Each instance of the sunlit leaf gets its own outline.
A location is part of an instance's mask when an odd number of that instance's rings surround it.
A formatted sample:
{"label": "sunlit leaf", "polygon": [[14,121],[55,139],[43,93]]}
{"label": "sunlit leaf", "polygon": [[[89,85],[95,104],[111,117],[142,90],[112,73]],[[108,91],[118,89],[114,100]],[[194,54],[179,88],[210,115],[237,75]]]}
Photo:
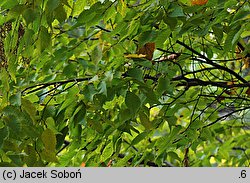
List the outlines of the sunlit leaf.
{"label": "sunlit leaf", "polygon": [[101,157],[101,161],[104,161],[110,158],[111,158],[111,156],[113,153],[113,148],[112,143],[110,143],[107,145],[106,146],[103,151]]}
{"label": "sunlit leaf", "polygon": [[148,132],[143,132],[141,133],[134,138],[131,143],[131,146],[133,146],[137,144],[141,141],[145,139],[145,138],[148,134]]}

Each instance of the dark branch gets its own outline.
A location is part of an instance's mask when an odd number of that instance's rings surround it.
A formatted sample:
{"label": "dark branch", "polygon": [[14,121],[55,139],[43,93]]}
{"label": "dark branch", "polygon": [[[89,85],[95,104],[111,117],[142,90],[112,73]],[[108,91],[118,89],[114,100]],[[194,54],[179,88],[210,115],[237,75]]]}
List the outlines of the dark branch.
{"label": "dark branch", "polygon": [[225,115],[218,118],[214,121],[208,124],[203,127],[204,128],[211,126],[215,124],[223,119],[224,119],[230,116],[235,113],[243,111],[250,108],[250,106],[236,110],[233,111]]}
{"label": "dark branch", "polygon": [[228,96],[220,95],[222,96],[208,95],[203,94],[199,96],[205,97],[212,98],[210,97],[215,98],[218,100],[227,99],[232,99],[241,100],[250,101],[250,99],[242,97],[237,96],[237,97],[232,96]]}
{"label": "dark branch", "polygon": [[[72,79],[61,81],[50,82],[46,83],[42,83],[31,86],[30,86],[26,88],[22,91],[22,95],[25,91],[30,90],[32,91],[28,91],[26,94],[32,93],[40,90],[50,86],[53,85],[57,86],[57,88],[59,84],[59,86],[69,83],[74,82],[78,82],[87,81],[91,79],[92,78],[75,78],[77,79]],[[37,87],[39,88],[36,88]]]}
{"label": "dark branch", "polygon": [[[147,165],[151,167],[158,167],[160,166],[155,163],[156,162],[151,161],[147,161],[146,164]],[[159,167],[173,167],[175,166],[170,163],[171,162],[164,161],[162,165]],[[123,158],[126,156],[123,154],[118,154],[118,158]],[[128,163],[132,163],[132,161],[133,161],[135,157],[133,157],[129,159],[128,162]],[[140,165],[144,165],[145,163],[144,159],[141,163],[140,161]]]}
{"label": "dark branch", "polygon": [[243,87],[250,87],[250,82],[243,83],[237,84],[228,84],[228,82],[211,81],[205,81],[200,79],[194,78],[187,78],[183,76],[177,76],[172,79],[172,81],[177,81],[186,80],[182,82],[177,84],[177,86],[186,86],[190,87],[195,86],[207,86],[212,85],[210,86],[215,86],[223,88],[228,88],[228,89],[236,87],[236,88]]}
{"label": "dark branch", "polygon": [[96,28],[100,28],[99,29],[104,31],[107,32],[111,32],[111,30],[106,29],[98,25],[97,24]]}
{"label": "dark branch", "polygon": [[198,61],[203,61],[202,58],[203,59],[207,62],[206,63],[211,65],[217,68],[218,69],[223,70],[229,73],[234,76],[240,81],[244,83],[247,83],[247,81],[238,74],[232,70],[228,68],[218,64],[214,62],[208,58],[204,55],[203,55],[192,48],[184,43],[178,40],[175,42],[183,46],[187,49],[191,51],[193,53],[197,55],[202,59],[197,58],[192,58]]}

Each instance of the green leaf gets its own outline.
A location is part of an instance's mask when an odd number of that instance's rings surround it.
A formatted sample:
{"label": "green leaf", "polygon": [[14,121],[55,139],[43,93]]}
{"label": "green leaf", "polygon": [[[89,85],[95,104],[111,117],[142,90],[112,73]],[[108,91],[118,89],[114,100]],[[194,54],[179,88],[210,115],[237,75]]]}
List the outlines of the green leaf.
{"label": "green leaf", "polygon": [[118,160],[118,162],[114,165],[117,167],[123,167],[125,164],[125,166],[129,164],[128,163],[130,159],[131,158],[135,155],[133,153],[130,153],[126,154],[127,155],[123,158]]}
{"label": "green leaf", "polygon": [[150,121],[148,116],[143,112],[141,112],[143,111],[139,112],[139,116],[141,124],[145,127],[145,129],[149,130],[150,129],[152,128],[152,125]]}
{"label": "green leaf", "polygon": [[43,150],[41,154],[44,159],[49,162],[58,162],[58,160],[56,156],[56,153],[53,151],[51,151],[47,149]]}
{"label": "green leaf", "polygon": [[24,163],[23,163],[21,158],[25,155],[21,154],[10,154],[9,153],[8,158],[10,158],[10,160],[18,166],[19,166],[19,167],[24,165]]}
{"label": "green leaf", "polygon": [[117,155],[119,152],[120,152],[122,143],[122,138],[119,138],[115,144],[115,151]]}
{"label": "green leaf", "polygon": [[106,82],[105,81],[101,81],[103,82],[99,83],[98,88],[99,92],[97,93],[102,94],[106,96],[107,96],[107,89]]}
{"label": "green leaf", "polygon": [[71,102],[77,100],[76,96],[73,95],[73,96],[69,94],[66,99],[62,104],[58,112],[56,113],[58,114],[63,110],[66,108],[67,108],[72,105],[74,104]]}
{"label": "green leaf", "polygon": [[47,12],[51,12],[56,9],[59,5],[61,0],[49,0],[46,5],[47,11]]}
{"label": "green leaf", "polygon": [[140,81],[142,81],[143,75],[143,71],[141,69],[137,68],[132,68],[128,70],[128,76],[129,76]]}
{"label": "green leaf", "polygon": [[56,149],[59,149],[64,143],[65,138],[69,131],[69,130],[68,126],[64,127],[60,132],[60,134],[57,134],[56,137],[56,143],[57,141]]}
{"label": "green leaf", "polygon": [[165,16],[163,18],[164,23],[165,23],[169,26],[171,30],[174,30],[177,25],[178,21],[177,23],[177,18],[173,17]]}
{"label": "green leaf", "polygon": [[225,41],[224,48],[225,52],[227,52],[231,50],[236,42],[239,38],[242,31],[243,30],[239,27],[236,28],[230,31],[227,35],[227,37]]}
{"label": "green leaf", "polygon": [[[142,66],[147,68],[151,68],[152,66],[152,62],[148,60],[143,59],[145,60],[139,59],[138,60],[136,63],[137,65]],[[136,79],[136,77],[133,77],[132,73],[131,76],[132,77]],[[139,71],[139,72],[143,72],[141,71],[143,70]],[[136,59],[133,60],[136,61]],[[138,78],[140,78],[139,76]]]}
{"label": "green leaf", "polygon": [[203,126],[205,124],[200,120],[194,120],[196,121],[192,121],[191,120],[190,129],[197,129]]}
{"label": "green leaf", "polygon": [[97,132],[102,133],[103,133],[103,127],[101,123],[97,120],[95,120],[89,119],[91,120],[87,120],[89,126],[97,131]]}
{"label": "green leaf", "polygon": [[176,136],[180,131],[182,128],[182,126],[178,125],[174,126],[172,126],[170,136],[169,138],[171,139],[175,137],[176,137]]}
{"label": "green leaf", "polygon": [[[231,7],[236,5],[238,2],[238,0],[232,0],[223,2],[224,4],[225,2],[224,7],[225,8],[231,8]],[[215,0],[213,0],[213,1],[214,1]]]}
{"label": "green leaf", "polygon": [[25,153],[27,154],[26,158],[25,156],[24,159],[28,167],[31,167],[36,166],[37,160],[37,155],[36,151],[34,147],[30,145],[27,145],[25,149]]}
{"label": "green leaf", "polygon": [[145,95],[150,103],[159,103],[159,102],[156,95],[152,89],[148,87],[144,86],[139,86],[140,91],[142,91]]}
{"label": "green leaf", "polygon": [[176,125],[177,119],[175,115],[174,117],[174,113],[172,116],[167,116],[166,119],[170,127]]}
{"label": "green leaf", "polygon": [[91,59],[96,66],[101,60],[103,55],[102,54],[102,50],[100,46],[101,45],[97,45],[92,52],[91,57]]}
{"label": "green leaf", "polygon": [[[62,155],[59,160],[61,166],[66,167],[64,166],[68,166],[72,160],[76,155],[78,151],[76,149],[72,149],[66,153],[62,154]],[[75,148],[77,148],[76,146]]]}
{"label": "green leaf", "polygon": [[23,16],[25,20],[27,25],[28,25],[34,21],[38,16],[38,13],[35,11],[33,10],[35,9],[30,8],[26,9],[23,13]]}
{"label": "green leaf", "polygon": [[172,160],[178,160],[179,162],[183,161],[181,159],[176,152],[171,151],[167,153],[168,156],[172,158]]}
{"label": "green leaf", "polygon": [[6,106],[8,98],[8,94],[10,89],[9,82],[9,76],[6,70],[7,69],[2,68],[0,69],[1,73],[0,78],[2,83],[0,84],[3,86],[2,93],[3,91],[2,96],[3,94],[1,105],[3,106],[1,107],[0,108],[0,109],[5,106]]}
{"label": "green leaf", "polygon": [[44,130],[41,136],[42,141],[45,147],[45,150],[48,152],[55,152],[56,144],[56,137],[53,131],[48,128]]}
{"label": "green leaf", "polygon": [[35,103],[39,101],[39,97],[35,94],[29,94],[27,95],[26,96],[25,94],[24,99],[29,101],[30,102]]}
{"label": "green leaf", "polygon": [[217,41],[218,39],[219,44],[223,38],[223,27],[220,25],[216,25],[212,27],[214,35],[216,36]]}
{"label": "green leaf", "polygon": [[111,33],[111,36],[116,36],[116,34],[121,34],[121,36],[127,33],[125,32],[127,31],[123,31],[127,29],[128,25],[127,23],[123,22],[119,22],[115,28]]}
{"label": "green leaf", "polygon": [[129,37],[131,38],[135,37],[140,26],[139,22],[138,22],[135,20],[131,20],[129,24],[125,24],[126,26],[124,27],[125,29],[126,30],[122,29],[123,30],[119,33],[121,33],[121,37],[119,41],[120,41],[120,42],[125,40],[125,39]]}
{"label": "green leaf", "polygon": [[52,44],[50,32],[49,34],[48,29],[43,26],[41,26],[40,29],[38,40],[37,45],[39,53],[42,53],[45,49],[49,49],[50,48]]}
{"label": "green leaf", "polygon": [[55,106],[51,105],[48,105],[48,107],[47,105],[45,109],[44,107],[43,117],[42,115],[43,119],[45,119],[51,117],[55,117],[56,113],[56,109]]}
{"label": "green leaf", "polygon": [[133,93],[128,91],[125,98],[125,103],[127,107],[128,107],[131,112],[131,113],[135,114],[138,110],[141,105],[141,103],[140,99],[137,95]]}
{"label": "green leaf", "polygon": [[3,9],[9,9],[13,7],[18,4],[18,0],[2,0],[0,3],[0,7]]}
{"label": "green leaf", "polygon": [[237,12],[233,18],[232,20],[232,24],[234,24],[243,19],[248,18],[249,18],[250,11],[248,10],[239,10],[241,11],[237,11]]}
{"label": "green leaf", "polygon": [[[188,155],[190,166],[248,166],[249,162],[244,153],[249,154],[249,138],[247,133],[250,110],[245,108],[250,104],[247,100],[249,93],[248,88],[241,85],[236,76],[206,62],[197,52],[206,56],[211,60],[237,73],[246,80],[250,81],[249,68],[247,58],[250,47],[249,41],[250,31],[249,2],[241,0],[209,0],[205,6],[192,6],[189,0],[161,0],[155,1],[117,0],[0,0],[0,155],[1,166],[79,166],[82,162],[89,166],[100,166],[101,161],[104,165],[112,158],[112,166],[147,166],[149,161],[155,162],[158,166],[163,166],[166,160],[175,166],[182,166],[186,147],[192,148]],[[147,42],[155,45],[153,61],[126,55],[145,51]],[[227,118],[220,118],[222,108],[226,108],[230,104],[236,109],[242,109],[241,113],[235,113]],[[233,84],[237,86],[226,90],[222,83]],[[180,53],[179,59],[172,59],[173,53]],[[210,126],[203,126],[217,120],[221,120]],[[146,77],[152,75],[152,79]]]}
{"label": "green leaf", "polygon": [[26,8],[26,5],[22,4],[18,4],[13,7],[14,8],[9,9],[9,11],[6,18],[7,21],[13,21],[19,17]]}
{"label": "green leaf", "polygon": [[211,130],[205,128],[205,129],[202,130],[201,135],[201,139],[208,140],[212,140],[213,139],[213,135],[211,131]]}
{"label": "green leaf", "polygon": [[[23,36],[24,44],[27,46],[31,46],[33,39],[32,39],[35,33],[34,30],[30,29],[26,29],[24,35]],[[31,53],[30,57],[32,55]]]}
{"label": "green leaf", "polygon": [[161,76],[158,81],[158,85],[157,86],[156,91],[161,95],[168,89],[170,82],[168,78],[164,77]]}
{"label": "green leaf", "polygon": [[67,65],[65,68],[64,66],[63,73],[63,74],[69,78],[71,78],[73,75],[73,77],[77,75],[77,65],[75,64],[71,64]]}
{"label": "green leaf", "polygon": [[60,4],[54,11],[55,11],[55,17],[58,21],[62,23],[66,20],[67,16],[67,14],[63,6],[63,5]]}
{"label": "green leaf", "polygon": [[148,133],[149,132],[143,132],[141,133],[134,138],[131,143],[131,146],[133,146],[137,144],[141,141],[145,139],[147,137]]}
{"label": "green leaf", "polygon": [[185,13],[184,15],[182,7],[175,3],[172,3],[170,6],[172,10],[173,8],[173,11],[167,16],[172,17],[178,17],[185,16]]}
{"label": "green leaf", "polygon": [[73,115],[73,120],[75,125],[80,124],[81,124],[84,119],[84,118],[86,114],[86,106],[84,102],[82,101],[80,101],[78,105],[77,104],[76,109]]}
{"label": "green leaf", "polygon": [[[10,53],[8,60],[9,65],[8,70],[9,75],[10,75],[12,80],[15,82],[16,82],[16,76],[17,62],[17,57],[15,55],[11,54]],[[14,43],[15,45],[15,41],[13,41]]]}
{"label": "green leaf", "polygon": [[103,18],[105,22],[106,21],[110,21],[108,20],[111,19],[115,16],[116,12],[115,6],[111,6],[106,12]]}
{"label": "green leaf", "polygon": [[119,118],[120,123],[122,123],[130,119],[131,117],[131,113],[129,109],[122,109],[121,111],[120,109]]}
{"label": "green leaf", "polygon": [[[171,33],[173,32],[170,30],[175,28],[175,26],[173,26],[174,27],[167,28],[159,31],[155,40],[154,40],[156,44],[156,47],[159,48],[163,47],[164,42],[169,38]],[[172,24],[170,25],[172,26]]]}
{"label": "green leaf", "polygon": [[21,93],[19,92],[16,94],[11,96],[9,100],[10,100],[10,104],[14,106],[21,106]]}
{"label": "green leaf", "polygon": [[126,12],[127,8],[126,1],[124,0],[120,0],[119,2],[118,0],[117,10],[118,14],[119,12],[124,18],[125,16],[127,12],[127,10]]}
{"label": "green leaf", "polygon": [[45,123],[47,127],[48,128],[50,129],[54,132],[52,133],[56,133],[54,134],[58,133],[55,122],[56,121],[52,118],[54,117],[49,117],[47,118],[46,119]]}
{"label": "green leaf", "polygon": [[139,37],[139,44],[140,48],[142,46],[148,42],[153,42],[157,36],[157,35],[156,31],[152,30],[148,31],[146,31],[142,33]]}
{"label": "green leaf", "polygon": [[24,120],[25,118],[23,114],[17,107],[12,106],[8,106],[4,108],[2,112],[3,114],[3,119],[8,127],[9,127],[10,132],[10,136],[13,138],[14,138],[18,139],[24,135],[22,129],[22,122],[23,124],[25,120]]}
{"label": "green leaf", "polygon": [[91,20],[96,16],[96,12],[95,11],[91,11],[90,9],[88,10],[83,10],[82,12],[77,19],[77,25],[81,25],[89,21],[90,20]]}
{"label": "green leaf", "polygon": [[81,12],[77,19],[77,24],[72,27],[73,28],[83,25],[85,25],[87,29],[91,26],[94,25],[98,24],[98,22],[102,19],[104,15],[103,13],[107,10],[106,7],[112,2],[106,1],[106,5],[102,4],[99,2],[96,3],[92,5],[90,9],[86,9]]}
{"label": "green leaf", "polygon": [[4,142],[5,138],[6,140],[8,136],[8,131],[6,127],[2,128],[0,128],[0,147],[1,149]]}
{"label": "green leaf", "polygon": [[100,160],[102,161],[106,161],[106,160],[111,158],[111,156],[113,153],[113,147],[112,143],[108,143],[110,144],[106,145],[101,155]]}

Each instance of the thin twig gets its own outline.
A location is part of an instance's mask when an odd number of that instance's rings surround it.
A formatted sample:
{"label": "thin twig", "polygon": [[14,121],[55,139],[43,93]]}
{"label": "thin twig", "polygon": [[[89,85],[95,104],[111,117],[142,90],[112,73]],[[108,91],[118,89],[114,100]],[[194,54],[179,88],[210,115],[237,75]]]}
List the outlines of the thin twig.
{"label": "thin twig", "polygon": [[218,64],[214,62],[208,58],[204,55],[203,55],[192,48],[184,43],[178,40],[175,42],[183,46],[187,49],[191,51],[193,53],[199,56],[201,58],[192,58],[198,61],[204,61],[201,59],[203,59],[209,64],[215,67],[220,70],[223,70],[229,73],[234,76],[239,80],[244,83],[247,83],[247,81],[238,74],[232,70],[228,68]]}
{"label": "thin twig", "polygon": [[[59,86],[69,83],[74,82],[78,82],[87,81],[91,79],[92,78],[75,78],[77,79],[72,79],[61,81],[57,81],[45,83],[35,84],[37,85],[30,86],[26,88],[22,91],[22,95],[25,91],[30,90],[32,91],[29,91],[25,94],[29,94],[40,90],[50,86],[53,85],[57,85],[55,86],[59,85]],[[37,87],[39,88],[36,88]]]}

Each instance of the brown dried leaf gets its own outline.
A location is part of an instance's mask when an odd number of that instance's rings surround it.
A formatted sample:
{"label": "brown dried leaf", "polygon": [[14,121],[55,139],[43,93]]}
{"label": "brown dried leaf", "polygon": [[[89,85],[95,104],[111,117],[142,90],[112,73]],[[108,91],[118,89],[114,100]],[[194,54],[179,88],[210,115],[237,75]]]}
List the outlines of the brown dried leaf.
{"label": "brown dried leaf", "polygon": [[250,87],[249,87],[246,92],[247,95],[250,96]]}
{"label": "brown dried leaf", "polygon": [[153,42],[149,42],[147,43],[143,46],[144,47],[139,48],[138,53],[141,54],[146,55],[146,56],[145,58],[149,60],[152,60],[154,51],[155,49],[155,43]]}

